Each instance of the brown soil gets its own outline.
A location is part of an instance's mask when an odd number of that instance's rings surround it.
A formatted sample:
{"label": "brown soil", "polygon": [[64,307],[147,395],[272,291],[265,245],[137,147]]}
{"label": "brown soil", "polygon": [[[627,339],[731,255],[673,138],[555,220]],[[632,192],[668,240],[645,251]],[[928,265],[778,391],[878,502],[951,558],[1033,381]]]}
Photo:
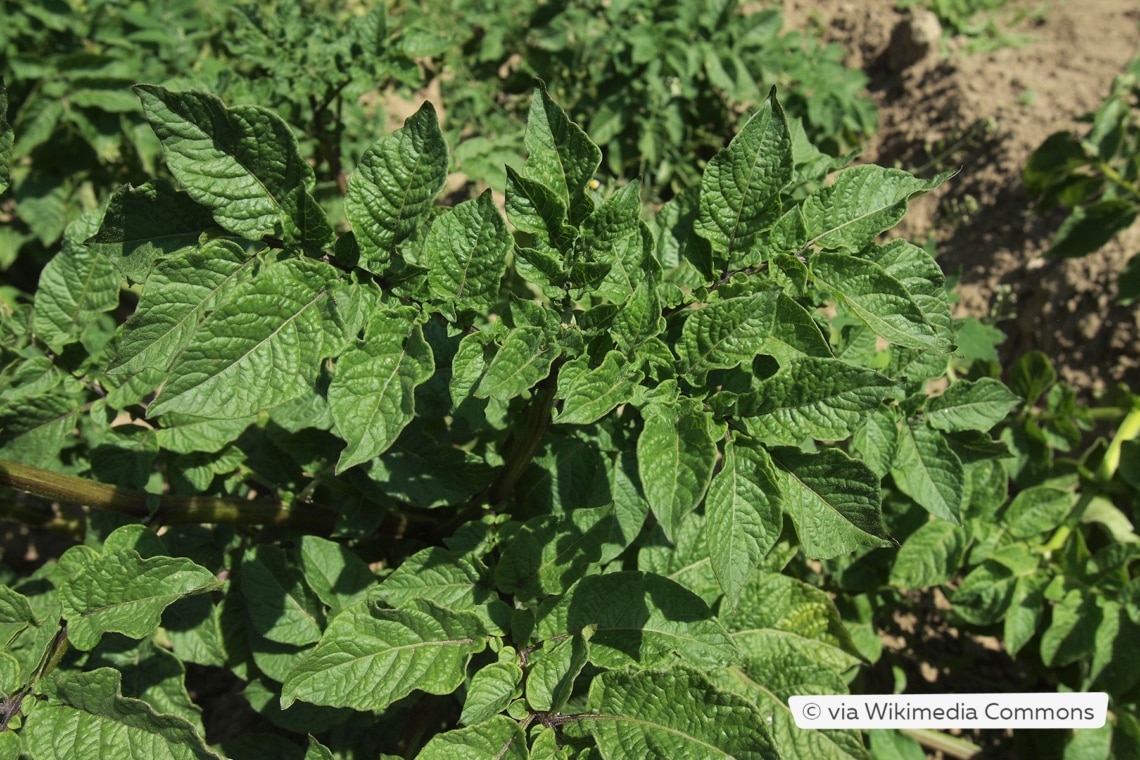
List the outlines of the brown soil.
{"label": "brown soil", "polygon": [[1114,77],[1140,52],[1140,5],[1120,0],[1013,0],[997,19],[1007,30],[1029,38],[1022,44],[986,53],[966,53],[967,38],[945,40],[924,58],[899,71],[907,40],[891,33],[911,15],[896,9],[896,0],[785,0],[785,13],[791,27],[816,26],[849,50],[849,64],[865,69],[881,115],[880,132],[865,149],[861,160],[915,170],[926,176],[943,169],[960,168],[959,174],[934,192],[914,202],[899,232],[920,245],[933,237],[940,263],[949,276],[961,272],[959,316],[1005,317],[999,324],[1009,337],[1002,348],[1004,366],[1030,350],[1045,351],[1068,382],[1087,396],[1119,381],[1140,389],[1140,308],[1115,307],[1116,273],[1140,246],[1140,224],[1097,253],[1078,260],[1047,260],[1041,257],[1064,212],[1035,215],[1020,177],[1028,155],[1054,131],[1084,129],[1077,119],[1095,109],[1109,91]]}

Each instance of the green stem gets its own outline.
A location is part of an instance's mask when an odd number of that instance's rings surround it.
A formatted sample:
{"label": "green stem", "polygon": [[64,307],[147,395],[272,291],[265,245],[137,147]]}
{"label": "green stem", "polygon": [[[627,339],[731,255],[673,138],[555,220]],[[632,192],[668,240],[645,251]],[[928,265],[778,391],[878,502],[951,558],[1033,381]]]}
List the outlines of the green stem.
{"label": "green stem", "polygon": [[526,468],[538,451],[550,425],[556,390],[558,371],[561,365],[560,360],[554,366],[550,374],[536,386],[522,428],[507,455],[504,467],[488,491],[488,503],[493,506],[506,500],[511,494]]}
{"label": "green stem", "polygon": [[[1123,444],[1140,436],[1140,401],[1135,401],[1131,409],[1124,418],[1107,448],[1094,474],[1094,484],[1100,486],[1106,486],[1115,475],[1119,467]],[[1088,506],[1099,493],[1099,489],[1092,484],[1086,483],[1079,500],[1070,514],[1040,551],[1045,554],[1049,554],[1060,549],[1068,539],[1074,527],[1080,520]]]}
{"label": "green stem", "polygon": [[1098,483],[1105,484],[1110,481],[1118,469],[1123,445],[1127,441],[1131,441],[1140,436],[1140,401],[1135,401],[1132,408],[1121,423],[1113,439],[1108,446],[1095,474]]}
{"label": "green stem", "polygon": [[[267,503],[216,497],[164,495],[160,496],[136,490],[109,485],[0,459],[0,486],[6,486],[47,499],[80,505],[146,520],[153,520],[165,524],[198,524],[265,525],[286,526],[307,532],[331,533],[336,515],[330,510],[320,507],[288,509],[277,503]],[[157,503],[156,509],[151,509],[152,501]]]}
{"label": "green stem", "polygon": [[930,729],[898,729],[901,733],[914,739],[921,745],[929,749],[940,751],[944,756],[963,759],[975,757],[981,752],[981,748],[966,740],[938,731]]}
{"label": "green stem", "polygon": [[1111,166],[1105,162],[1101,162],[1100,169],[1109,180],[1132,195],[1135,200],[1140,201],[1140,188],[1134,183],[1127,180]]}

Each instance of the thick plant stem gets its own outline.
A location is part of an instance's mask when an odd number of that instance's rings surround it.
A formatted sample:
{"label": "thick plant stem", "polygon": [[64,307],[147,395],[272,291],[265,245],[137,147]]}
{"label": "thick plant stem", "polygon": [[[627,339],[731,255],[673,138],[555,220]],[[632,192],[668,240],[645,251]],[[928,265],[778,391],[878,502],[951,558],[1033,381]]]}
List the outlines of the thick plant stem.
{"label": "thick plant stem", "polygon": [[291,510],[281,505],[215,497],[159,495],[100,483],[0,459],[0,486],[6,486],[48,499],[84,506],[166,524],[191,524],[218,523],[236,525],[269,525],[286,526],[307,532],[330,533],[335,521],[335,514],[326,509],[313,507]]}

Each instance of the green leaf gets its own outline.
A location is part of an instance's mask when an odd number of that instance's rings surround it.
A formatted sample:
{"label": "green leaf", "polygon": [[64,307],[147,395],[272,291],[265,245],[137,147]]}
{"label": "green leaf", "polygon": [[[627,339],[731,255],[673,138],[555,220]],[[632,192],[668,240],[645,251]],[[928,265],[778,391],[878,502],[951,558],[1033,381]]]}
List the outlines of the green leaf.
{"label": "green leaf", "polygon": [[1004,621],[1003,636],[1003,643],[1011,655],[1016,655],[1036,634],[1044,613],[1046,602],[1044,596],[1045,590],[1052,580],[1051,573],[1041,570],[1030,575],[1019,577],[1012,595],[1010,605]]}
{"label": "green leaf", "polygon": [[550,97],[544,85],[539,85],[532,98],[525,135],[525,145],[529,154],[524,169],[524,176],[537,181],[554,191],[564,208],[568,210],[570,224],[577,225],[594,211],[593,199],[585,192],[601,163],[601,152],[577,124],[569,120],[565,112]]}
{"label": "green leaf", "polygon": [[890,276],[898,280],[910,295],[940,337],[949,341],[955,339],[948,292],[945,286],[945,278],[939,265],[927,251],[903,240],[897,239],[883,246],[870,245],[860,251],[858,256],[874,261]]}
{"label": "green leaf", "polygon": [[769,716],[768,725],[776,745],[783,757],[800,757],[869,760],[859,731],[798,729],[787,702],[789,696],[805,694],[847,694],[847,688],[842,676],[842,669],[820,658],[818,648],[809,640],[766,632],[758,635],[748,635],[745,666],[711,674],[714,682],[750,700],[764,715]]}
{"label": "green leaf", "polygon": [[767,451],[746,441],[731,441],[726,444],[721,470],[712,479],[705,502],[706,523],[705,528],[712,566],[730,607],[737,605],[741,592],[761,560],[775,544],[782,530],[782,510],[776,472]]}
{"label": "green leaf", "polygon": [[588,625],[582,632],[555,642],[547,642],[543,648],[532,655],[533,660],[528,667],[526,686],[527,703],[532,710],[555,712],[562,710],[572,694],[575,681],[589,660],[589,639],[595,630]]}
{"label": "green leaf", "polygon": [[715,689],[703,674],[688,668],[681,667],[663,672],[608,672],[595,679],[590,690],[581,726],[593,736],[605,760],[674,760],[678,758],[719,758],[746,760],[773,760],[780,756],[766,727],[766,719],[759,709],[739,697]]}
{"label": "green leaf", "polygon": [[422,550],[404,560],[397,569],[383,581],[376,594],[378,598],[391,605],[402,608],[413,604],[418,600],[428,600],[441,607],[459,611],[472,610],[493,598],[493,592],[485,577],[486,569],[469,557],[458,556],[441,547],[431,547]]}
{"label": "green leaf", "polygon": [[529,756],[524,733],[518,722],[505,715],[499,715],[479,724],[438,734],[433,737],[416,756],[416,760],[484,760],[491,758],[498,760],[527,760]]}
{"label": "green leaf", "polygon": [[539,181],[519,174],[509,164],[506,168],[505,207],[508,218],[517,229],[537,236],[539,247],[535,249],[535,257],[551,259],[544,263],[527,254],[522,254],[524,259],[554,283],[559,284],[554,278],[560,277],[561,261],[551,256],[555,252],[567,254],[577,236],[577,230],[566,223],[568,213],[565,201],[558,196],[556,192]]}
{"label": "green leaf", "polygon": [[644,668],[672,661],[675,656],[697,667],[720,667],[736,661],[737,653],[727,634],[701,599],[681,585],[660,576],[637,572],[619,572],[585,577],[561,597],[545,603],[540,611],[537,626],[538,636],[543,639],[579,633],[590,626],[597,626],[590,640],[590,661],[604,668],[620,668],[632,663]]}
{"label": "green leaf", "polygon": [[332,752],[318,742],[311,734],[308,738],[308,746],[303,760],[336,760]]}
{"label": "green leaf", "polygon": [[100,555],[85,547],[76,547],[65,554],[74,560],[65,567],[65,576],[57,581],[64,618],[68,621],[68,640],[78,649],[89,652],[106,632],[114,632],[138,639],[148,637],[158,628],[163,610],[176,600],[185,596],[212,590],[219,585],[212,573],[185,558],[160,557],[142,558],[136,551],[122,551]]}
{"label": "green leaf", "polygon": [[200,251],[159,262],[149,276],[136,312],[125,325],[119,347],[119,353],[108,372],[115,373],[137,373],[149,368],[167,370],[182,351],[193,341],[196,330],[206,315],[228,300],[238,288],[249,282],[256,260],[248,256],[240,246],[229,240],[215,240],[204,245]]}
{"label": "green leaf", "polygon": [[112,195],[98,232],[85,242],[88,247],[106,257],[127,277],[136,282],[144,281],[156,261],[196,248],[203,231],[215,227],[210,209],[195,202],[188,193],[177,191],[167,180],[155,179],[139,187],[123,186]]}
{"label": "green leaf", "polygon": [[792,519],[803,550],[809,558],[825,559],[853,552],[863,547],[890,546],[882,521],[879,479],[861,461],[852,459],[837,449],[824,449],[813,454],[790,448],[781,447],[769,450],[777,469],[785,510]]}
{"label": "green leaf", "polygon": [[312,535],[306,535],[299,538],[298,559],[306,583],[323,603],[330,608],[330,614],[334,616],[344,609],[358,602],[377,597],[379,588],[375,574],[359,556],[344,545]]}
{"label": "green leaf", "polygon": [[4,81],[0,77],[0,194],[4,193],[10,185],[10,168],[14,138],[14,133],[8,118],[8,101]]}
{"label": "green leaf", "polygon": [[778,290],[772,289],[755,294],[717,301],[693,312],[686,318],[677,347],[680,372],[694,374],[694,382],[702,384],[706,371],[716,368],[731,368],[743,363],[747,365],[761,351],[773,330],[777,309]]}
{"label": "green leaf", "polygon": [[1004,419],[1009,412],[1020,404],[1021,400],[1000,382],[990,378],[983,378],[977,381],[962,381],[951,384],[943,394],[931,400],[927,407],[926,418],[929,425],[936,429],[948,432],[968,430],[988,431]]}
{"label": "green leaf", "polygon": [[199,452],[213,454],[221,451],[234,440],[251,424],[255,422],[256,418],[219,419],[207,419],[170,415],[164,421],[164,426],[154,431],[161,449],[178,454],[189,454]]}
{"label": "green leaf", "polygon": [[488,720],[505,709],[521,690],[523,679],[523,671],[515,661],[502,661],[483,667],[471,677],[459,722],[470,727]]}
{"label": "green leaf", "polygon": [[259,635],[273,642],[298,646],[314,643],[320,639],[324,620],[319,601],[306,584],[300,569],[289,563],[283,550],[273,545],[259,545],[250,549],[243,557],[238,580],[250,626]]}
{"label": "green leaf", "polygon": [[31,466],[46,467],[58,461],[59,455],[74,428],[82,402],[68,394],[46,393],[29,396],[20,396],[0,404],[0,456]]}
{"label": "green leaf", "polygon": [[147,702],[158,712],[165,715],[177,715],[188,721],[201,736],[205,735],[202,719],[202,710],[192,701],[185,684],[186,668],[179,658],[150,640],[145,640],[128,649],[124,649],[123,641],[108,637],[94,650],[83,668],[89,672],[100,667],[112,667],[120,673],[124,696],[139,698]]}
{"label": "green leaf", "polygon": [[[285,235],[292,229],[313,227],[305,218],[312,213],[310,192],[315,184],[315,173],[301,156],[299,146],[288,124],[271,110],[254,106],[225,107],[220,99],[206,92],[174,92],[159,86],[141,84],[134,87],[142,102],[143,111],[162,144],[170,170],[194,200],[210,209],[221,227],[250,239]],[[331,230],[326,219],[327,241],[331,243]]]}
{"label": "green leaf", "polygon": [[683,522],[679,531],[672,541],[666,538],[660,524],[653,524],[641,545],[637,557],[638,570],[664,576],[682,585],[697,595],[709,605],[715,604],[724,594],[712,568],[705,527],[705,515],[698,511]]}
{"label": "green leaf", "polygon": [[944,584],[953,578],[960,568],[965,555],[967,540],[965,532],[960,526],[944,520],[934,520],[924,524],[905,541],[895,558],[890,575],[890,584],[903,589],[922,589]]}
{"label": "green leaf", "polygon": [[79,241],[89,236],[94,217],[89,216],[70,225],[62,248],[43,269],[35,297],[33,327],[38,337],[57,353],[62,351],[64,347],[81,339],[86,328],[103,313],[116,308],[119,302],[120,273],[106,257],[82,245]]}
{"label": "green leaf", "polygon": [[375,312],[366,328],[363,342],[355,344],[337,359],[336,371],[328,390],[328,400],[338,432],[348,443],[337,464],[336,473],[341,473],[351,467],[378,457],[391,446],[415,415],[414,391],[431,377],[435,369],[433,353],[423,337],[422,327],[414,321],[414,311],[390,309]]}
{"label": "green leaf", "polygon": [[1027,539],[1052,530],[1061,525],[1075,500],[1074,493],[1048,486],[1033,486],[1018,493],[1006,510],[1003,520],[1012,538]]}
{"label": "green leaf", "polygon": [[614,545],[612,539],[621,535],[613,507],[577,508],[563,515],[543,515],[527,521],[506,545],[495,571],[495,586],[520,602],[562,593],[581,577],[589,566],[599,564],[604,555],[614,556],[626,547]]}
{"label": "green leaf", "polygon": [[797,445],[809,438],[826,441],[845,440],[866,424],[868,418],[891,393],[895,383],[888,378],[873,371],[836,359],[818,359],[805,357],[781,367],[776,374],[759,382],[754,389],[739,400],[737,412],[746,419],[746,425],[751,435],[787,444]]}
{"label": "green leaf", "polygon": [[393,702],[417,690],[433,694],[450,694],[462,684],[468,659],[486,647],[486,635],[476,616],[443,608],[425,600],[417,600],[398,610],[384,609],[376,603],[362,602],[348,608],[334,618],[318,644],[288,674],[282,689],[281,705],[285,710],[297,700],[313,704],[352,708],[363,711],[384,709]]}
{"label": "green leaf", "polygon": [[640,196],[641,183],[636,180],[621,187],[582,223],[578,245],[583,259],[588,262],[597,262],[608,267],[603,281],[593,288],[593,292],[615,304],[625,303],[645,275],[648,267],[656,268],[649,252],[652,244],[643,235],[645,227],[640,218],[642,207]]}
{"label": "green leaf", "polygon": [[171,377],[156,402],[148,408],[148,417],[178,411],[205,417],[246,417],[293,399],[313,388],[324,348],[334,325],[327,315],[329,295],[337,272],[330,266],[311,260],[290,259],[266,266],[251,284],[241,289],[203,321],[190,344],[177,358],[170,370]]}
{"label": "green leaf", "polygon": [[943,173],[929,180],[921,180],[904,171],[872,165],[863,165],[844,169],[837,173],[834,182],[820,189],[804,201],[802,209],[810,242],[825,250],[855,252],[872,242],[883,232],[895,226],[905,215],[909,200],[935,188],[955,173]]}
{"label": "green leaf", "polygon": [[362,267],[379,274],[387,265],[396,246],[410,236],[427,219],[434,201],[446,179],[448,163],[447,149],[434,108],[427,100],[407,121],[401,129],[376,141],[362,156],[357,168],[349,179],[344,208],[360,248]]}
{"label": "green leaf", "polygon": [[820,253],[810,260],[813,277],[836,297],[838,301],[881,337],[896,345],[922,350],[932,350],[944,353],[952,349],[949,340],[937,333],[915,301],[901,283],[872,261],[840,254]]}
{"label": "green leaf", "polygon": [[1040,351],[1031,351],[1019,358],[1010,369],[1009,376],[1010,380],[1009,387],[1029,405],[1035,404],[1041,394],[1051,387],[1056,381],[1057,375],[1048,357]]}
{"label": "green leaf", "polygon": [[0,649],[5,651],[13,640],[17,636],[29,626],[37,623],[27,598],[22,594],[5,585],[0,587]]}
{"label": "green leaf", "polygon": [[843,671],[860,659],[859,651],[832,598],[824,591],[797,579],[774,572],[762,572],[753,576],[742,590],[739,602],[735,608],[721,610],[721,619],[735,641],[746,641],[749,635],[759,632],[778,634],[782,638],[792,637],[816,644],[812,658],[839,672]]}
{"label": "green leaf", "polygon": [[695,232],[712,243],[714,260],[721,269],[741,267],[756,263],[751,255],[762,233],[772,226],[782,213],[779,193],[793,178],[793,164],[790,135],[784,113],[773,92],[729,144],[709,161],[702,177],[699,211],[694,226]]}
{"label": "green leaf", "polygon": [[435,220],[425,239],[419,262],[428,269],[428,281],[433,291],[433,297],[445,296],[455,302],[458,308],[488,311],[496,300],[513,239],[493,201],[490,189],[477,198],[463,202]]}
{"label": "green leaf", "polygon": [[1116,612],[1109,609],[1112,602],[1082,589],[1072,589],[1052,610],[1052,622],[1042,635],[1040,646],[1042,662],[1048,667],[1060,668],[1093,654],[1096,648],[1098,629]]}
{"label": "green leaf", "polygon": [[965,471],[961,462],[950,447],[944,435],[925,425],[907,423],[900,429],[896,453],[891,466],[891,474],[898,488],[932,514],[956,524],[960,523],[962,505],[966,486]]}
{"label": "green leaf", "polygon": [[683,519],[701,502],[710,481],[718,452],[712,432],[711,415],[694,406],[652,404],[643,409],[644,427],[637,441],[637,454],[639,475],[650,506],[668,537],[674,537]]}
{"label": "green leaf", "polygon": [[38,760],[101,760],[108,757],[144,757],[159,760],[221,760],[207,746],[188,721],[181,717],[159,714],[145,701],[121,696],[119,672],[109,668],[102,668],[89,672],[65,672],[58,676],[50,690],[51,696],[27,717],[22,733],[31,755]]}
{"label": "green leaf", "polygon": [[1100,249],[1121,232],[1131,227],[1137,217],[1138,207],[1135,201],[1122,199],[1103,199],[1086,206],[1077,206],[1059,228],[1045,256],[1051,258],[1072,258],[1084,256]]}
{"label": "green leaf", "polygon": [[636,363],[629,361],[623,353],[611,350],[605,356],[601,365],[593,369],[589,369],[589,357],[585,354],[563,365],[559,370],[557,396],[564,399],[561,411],[554,419],[554,423],[585,425],[595,422],[605,416],[620,404],[627,403],[632,397],[634,388],[645,376]]}
{"label": "green leaf", "polygon": [[556,342],[548,338],[541,327],[525,326],[511,330],[496,354],[488,365],[474,393],[476,398],[492,398],[505,402],[519,395],[549,375],[553,362],[561,354],[561,349]]}
{"label": "green leaf", "polygon": [[968,574],[951,598],[955,615],[974,625],[989,625],[1001,620],[1010,606],[1015,588],[1019,580],[1019,576],[1007,566],[990,558],[975,568]]}

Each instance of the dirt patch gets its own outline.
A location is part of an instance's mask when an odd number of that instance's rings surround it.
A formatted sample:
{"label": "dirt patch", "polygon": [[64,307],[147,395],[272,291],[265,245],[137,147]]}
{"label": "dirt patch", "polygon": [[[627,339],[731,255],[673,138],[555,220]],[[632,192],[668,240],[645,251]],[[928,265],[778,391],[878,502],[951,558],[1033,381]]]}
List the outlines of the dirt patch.
{"label": "dirt patch", "polygon": [[[1034,215],[1020,175],[1028,155],[1054,131],[1083,128],[1078,118],[1095,109],[1109,91],[1113,79],[1140,51],[1140,7],[1117,0],[1014,0],[999,18],[1011,32],[1028,38],[1021,45],[969,55],[965,38],[949,39],[905,69],[898,50],[908,42],[896,32],[910,15],[897,10],[895,0],[785,0],[785,12],[791,27],[816,26],[849,50],[849,63],[866,70],[881,116],[880,132],[866,146],[861,161],[906,168],[926,177],[944,169],[959,168],[959,174],[936,191],[914,202],[898,233],[919,244],[933,239],[944,272],[960,275],[958,315],[997,316],[1008,337],[1002,348],[1004,366],[1030,350],[1042,350],[1053,359],[1064,378],[1085,395],[1120,381],[1140,388],[1140,309],[1115,307],[1116,275],[1130,255],[1140,250],[1140,227],[1136,227],[1095,255],[1072,261],[1045,260],[1041,256],[1064,214]],[[916,36],[929,33],[920,23]]]}

